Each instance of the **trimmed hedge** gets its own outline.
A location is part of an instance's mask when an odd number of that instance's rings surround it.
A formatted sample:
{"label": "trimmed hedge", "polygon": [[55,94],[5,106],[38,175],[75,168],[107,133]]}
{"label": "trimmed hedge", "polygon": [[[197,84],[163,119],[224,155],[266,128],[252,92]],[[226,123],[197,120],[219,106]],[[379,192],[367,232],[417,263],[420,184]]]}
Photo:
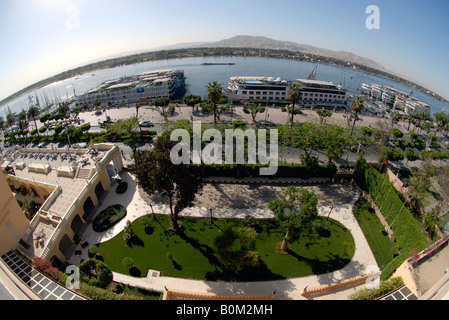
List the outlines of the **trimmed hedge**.
{"label": "trimmed hedge", "polygon": [[97,232],[102,232],[107,230],[117,223],[126,216],[126,208],[120,205],[113,205],[108,207],[99,213],[94,219],[92,223],[93,230]]}
{"label": "trimmed hedge", "polygon": [[260,176],[259,169],[266,166],[259,164],[213,164],[193,165],[203,168],[203,174],[206,176],[233,177],[238,177],[242,178],[247,177],[262,177],[285,178],[301,178],[306,179],[310,177],[332,177],[337,171],[336,165],[332,163],[320,166],[314,168],[310,168],[305,165],[301,164],[279,163],[277,172],[272,176]]}
{"label": "trimmed hedge", "polygon": [[398,249],[400,254],[389,263],[383,270],[381,276],[381,280],[388,279],[393,273],[407,258],[414,249],[420,251],[427,247],[426,235],[421,225],[413,216],[406,205],[403,208],[403,200],[397,191],[389,180],[387,175],[381,174],[374,168],[367,164],[366,159],[359,159],[356,163],[354,174],[356,181],[360,187],[369,193],[376,202],[387,222],[392,228]]}

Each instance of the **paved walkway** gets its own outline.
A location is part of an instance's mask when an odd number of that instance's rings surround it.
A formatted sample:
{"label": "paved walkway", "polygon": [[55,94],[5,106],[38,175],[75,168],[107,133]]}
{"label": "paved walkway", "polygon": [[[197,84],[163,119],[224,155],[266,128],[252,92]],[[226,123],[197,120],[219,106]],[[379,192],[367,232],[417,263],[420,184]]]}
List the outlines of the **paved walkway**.
{"label": "paved walkway", "polygon": [[[114,272],[114,281],[156,291],[164,291],[164,289],[203,292],[221,294],[259,294],[270,293],[276,290],[277,298],[282,299],[306,299],[300,295],[301,290],[307,286],[312,287],[346,280],[378,269],[376,261],[362,231],[352,213],[352,207],[359,197],[359,192],[357,188],[350,203],[337,205],[332,208],[331,217],[344,225],[350,231],[354,238],[356,250],[351,262],[342,269],[335,272],[312,276],[284,280],[253,282],[221,282],[184,279],[162,276],[157,272],[149,271],[146,277],[138,278]],[[122,231],[127,220],[133,221],[140,217],[151,213],[151,209],[137,190],[135,183],[130,174],[123,174],[123,180],[127,181],[130,189],[136,188],[135,192],[126,192],[122,195],[116,194],[114,185],[97,212],[99,212],[110,205],[120,203],[127,206],[127,217],[105,233],[97,233],[93,231],[91,225],[88,226],[82,238],[92,244],[103,242],[112,238]],[[273,218],[273,213],[267,208],[245,209],[213,208],[214,217],[227,218],[243,218],[248,214],[258,218]],[[194,207],[183,210],[182,215],[196,217],[210,217],[209,209],[205,207]],[[87,259],[88,248],[84,248],[80,256],[73,256],[68,263],[79,264],[81,259]],[[169,210],[166,205],[152,205],[155,213],[167,214]],[[321,206],[318,208],[320,216],[327,216],[331,206]],[[342,291],[340,295],[333,295],[331,299],[347,299],[348,292]]]}

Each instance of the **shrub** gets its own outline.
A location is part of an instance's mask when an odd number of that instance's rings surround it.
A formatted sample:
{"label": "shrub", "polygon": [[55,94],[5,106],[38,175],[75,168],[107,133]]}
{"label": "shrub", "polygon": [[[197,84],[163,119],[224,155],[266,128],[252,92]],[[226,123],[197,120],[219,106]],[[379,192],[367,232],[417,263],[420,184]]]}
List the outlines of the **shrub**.
{"label": "shrub", "polygon": [[397,128],[393,128],[392,130],[392,134],[397,138],[402,138],[404,135],[404,133],[400,130]]}
{"label": "shrub", "polygon": [[47,260],[43,259],[39,257],[34,257],[32,260],[32,265],[40,272],[54,281],[61,283],[61,277],[63,273],[51,264],[51,262]]}
{"label": "shrub", "polygon": [[88,259],[80,264],[79,267],[81,280],[85,282],[89,285],[101,288],[107,288],[112,281],[113,277],[112,272],[107,265],[102,262],[98,260],[92,259]]}
{"label": "shrub", "polygon": [[362,289],[351,295],[349,297],[350,300],[374,300],[400,287],[403,283],[402,278],[393,278],[386,281],[381,282],[378,289],[367,289],[369,288]]}
{"label": "shrub", "polygon": [[126,181],[121,181],[123,182],[120,182],[116,189],[116,191],[118,194],[122,194],[126,192],[128,184]]}
{"label": "shrub", "polygon": [[126,210],[123,206],[119,205],[113,205],[108,207],[99,213],[94,219],[92,224],[93,226],[93,230],[97,232],[102,232],[110,228],[117,223],[126,216]]}
{"label": "shrub", "polygon": [[389,147],[385,147],[385,157],[387,160],[396,161],[402,160],[404,159],[404,155],[400,149]]}

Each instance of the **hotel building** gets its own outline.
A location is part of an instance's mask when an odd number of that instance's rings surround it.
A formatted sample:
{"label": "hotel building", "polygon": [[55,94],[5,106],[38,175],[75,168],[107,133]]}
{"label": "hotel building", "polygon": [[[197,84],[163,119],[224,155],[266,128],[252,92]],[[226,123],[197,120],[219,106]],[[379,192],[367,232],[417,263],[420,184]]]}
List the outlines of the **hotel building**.
{"label": "hotel building", "polygon": [[[38,257],[49,260],[56,266],[62,266],[73,254],[77,246],[85,248],[90,244],[84,243],[80,236],[87,225],[92,220],[95,210],[122,170],[123,164],[119,148],[112,144],[92,144],[89,148],[65,149],[27,149],[16,146],[10,149],[8,154],[4,157],[1,166],[7,175],[1,177],[0,191],[5,195],[1,200],[0,221],[0,230],[2,237],[0,244],[0,256],[14,249],[19,251],[28,258]],[[17,202],[24,203],[33,202],[38,204],[38,209],[28,222],[22,210],[18,206]]]}

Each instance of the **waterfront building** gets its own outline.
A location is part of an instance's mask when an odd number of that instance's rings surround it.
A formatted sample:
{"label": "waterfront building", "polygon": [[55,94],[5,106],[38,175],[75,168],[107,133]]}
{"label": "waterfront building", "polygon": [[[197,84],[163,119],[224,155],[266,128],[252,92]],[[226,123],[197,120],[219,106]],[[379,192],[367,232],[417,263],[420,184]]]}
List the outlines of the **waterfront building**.
{"label": "waterfront building", "polygon": [[[0,204],[3,208],[0,214],[0,230],[2,234],[2,240],[0,246],[0,256],[14,248],[29,258],[38,257],[49,260],[56,266],[61,265],[71,257],[78,246],[88,246],[79,238],[82,233],[95,213],[95,209],[116,180],[123,167],[121,155],[119,148],[112,144],[93,144],[88,148],[65,149],[44,148],[28,149],[14,146],[4,158],[1,167],[7,173],[6,178],[1,176],[0,190],[5,196]],[[38,209],[28,222],[16,202],[27,203],[33,202],[39,204]]]}
{"label": "waterfront building", "polygon": [[287,90],[290,82],[286,80],[282,80],[281,78],[264,77],[238,76],[234,76],[229,79],[228,90],[225,90],[225,95],[230,99],[240,99],[248,102],[252,102],[255,100],[278,101],[283,101],[287,100]]}
{"label": "waterfront building", "polygon": [[302,97],[300,104],[305,105],[311,105],[319,107],[345,107],[347,102],[347,94],[346,90],[342,87],[330,82],[311,79],[298,79],[293,82],[297,84],[301,87]]}
{"label": "waterfront building", "polygon": [[300,105],[311,105],[321,107],[345,107],[347,99],[346,90],[340,86],[335,85],[331,82],[315,80],[310,77],[307,79],[297,79],[293,81],[283,80],[281,78],[265,77],[234,76],[229,79],[228,89],[224,92],[228,99],[237,99],[251,103],[255,101],[288,101],[288,89],[290,84],[295,83],[301,87],[302,98],[299,102]]}
{"label": "waterfront building", "polygon": [[98,101],[102,107],[126,104],[154,100],[160,98],[168,98],[173,99],[182,97],[185,92],[185,78],[183,70],[161,70],[157,71],[152,71],[136,75],[126,76],[118,79],[106,81],[82,95],[76,97],[75,106],[82,106],[86,103],[88,107],[93,107]]}
{"label": "waterfront building", "polygon": [[386,87],[376,84],[369,84],[363,83],[360,88],[360,92],[376,103],[382,104],[388,107],[393,109],[397,109],[402,111],[408,115],[414,115],[416,116],[423,112],[428,116],[430,116],[431,112],[430,106],[412,96],[412,95],[391,87]]}

